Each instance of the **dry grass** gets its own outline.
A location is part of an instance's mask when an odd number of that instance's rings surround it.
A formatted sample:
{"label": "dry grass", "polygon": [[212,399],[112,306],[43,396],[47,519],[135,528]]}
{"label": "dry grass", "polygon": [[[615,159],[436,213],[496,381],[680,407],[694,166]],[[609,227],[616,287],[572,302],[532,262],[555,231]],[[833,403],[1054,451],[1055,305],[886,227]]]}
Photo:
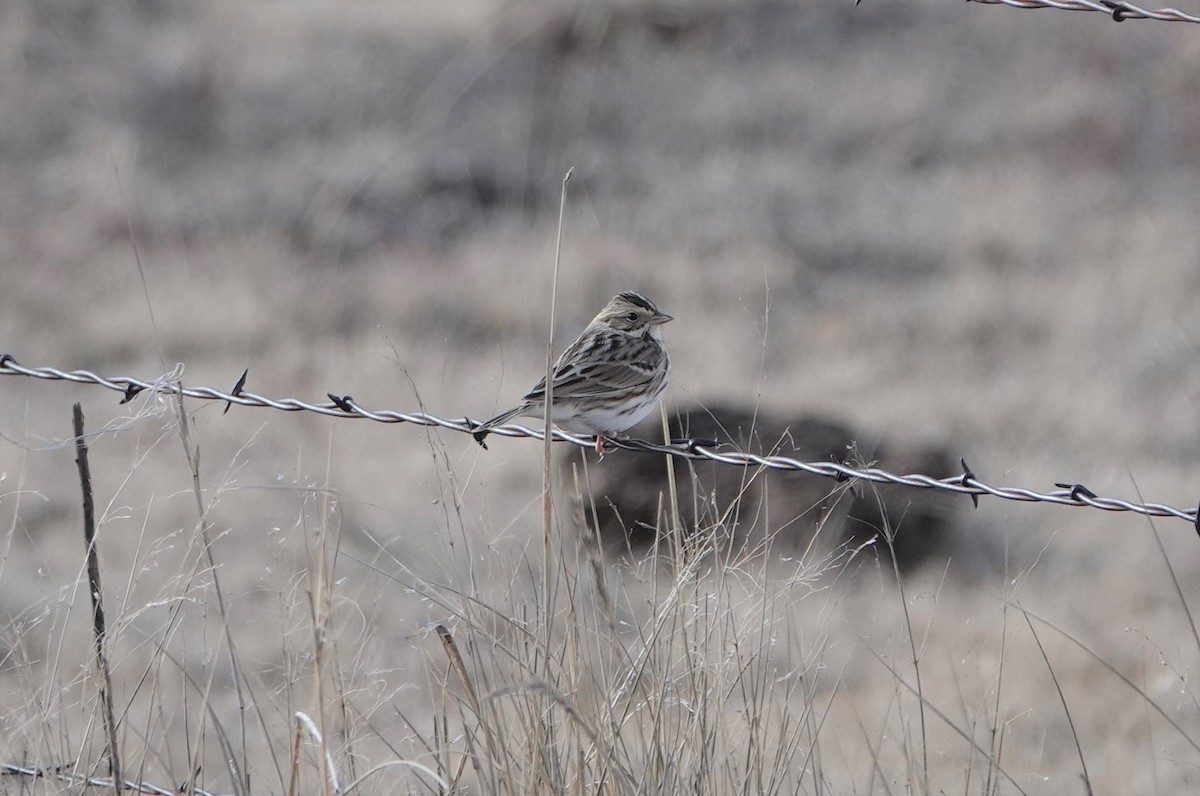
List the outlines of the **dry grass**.
{"label": "dry grass", "polygon": [[[990,481],[1040,487],[1066,479],[1104,493],[1194,503],[1200,234],[1190,203],[1200,188],[1197,35],[1186,26],[905,0],[803,9],[785,2],[705,3],[686,10],[651,3],[361,6],[206,3],[183,7],[45,0],[4,10],[0,129],[0,347],[24,362],[150,376],[183,360],[189,383],[229,386],[249,366],[249,389],[271,395],[351,394],[363,404],[485,417],[537,378],[544,347],[559,179],[574,164],[557,313],[563,341],[616,289],[642,288],[678,319],[668,328],[678,403],[733,399],[787,413],[833,411],[868,432],[947,445]],[[1189,677],[1200,657],[1190,606],[1200,574],[1194,532],[1182,523],[985,500],[961,529],[1008,551],[994,576],[932,569],[902,579],[869,548],[848,559],[690,555],[665,543],[655,560],[595,565],[562,488],[545,570],[537,445],[499,439],[484,453],[465,435],[194,404],[185,445],[176,408],[144,396],[125,408],[98,390],[7,379],[0,389],[0,760],[104,776],[105,740],[97,687],[69,416],[74,400],[86,408],[121,758],[127,776],[171,787],[189,781],[219,792],[321,793],[332,775],[358,793],[439,793],[438,779],[476,793],[762,792],[1169,793],[1193,791],[1200,772],[1200,708]],[[9,790],[77,791],[60,781],[11,780]]]}
{"label": "dry grass", "polygon": [[[931,790],[1036,792],[1039,781],[1069,776],[1082,756],[1098,792],[1114,781],[1171,791],[1189,781],[1177,763],[1196,754],[1196,716],[1164,695],[1173,691],[1195,705],[1183,668],[1200,646],[1191,632],[1172,649],[1156,649],[1150,627],[1114,646],[1101,616],[1074,616],[1067,628],[1026,609],[1063,585],[1041,583],[1044,563],[1025,568],[1003,589],[975,595],[934,571],[906,582],[863,550],[847,561],[754,554],[733,559],[709,554],[721,529],[710,527],[691,549],[623,566],[596,566],[582,540],[554,530],[549,603],[543,590],[544,564],[535,536],[469,523],[457,496],[468,492],[449,468],[440,478],[447,504],[427,560],[414,560],[393,543],[347,530],[347,510],[325,480],[291,490],[297,519],[288,534],[271,533],[271,553],[228,544],[237,524],[213,541],[218,569],[210,569],[198,523],[170,537],[184,555],[144,539],[127,559],[112,529],[148,518],[149,509],[103,518],[105,575],[125,583],[111,637],[125,765],[136,779],[175,784],[197,769],[204,787],[238,792],[233,771],[248,772],[251,792],[316,792],[328,781],[369,792],[472,792],[674,792],[684,785],[700,793]],[[87,644],[86,599],[42,603],[8,626],[9,676],[23,684],[24,700],[10,703],[6,746],[23,760],[89,760],[93,775],[102,775],[103,741]],[[260,588],[230,595],[225,617],[214,600],[214,577],[246,584],[246,569],[259,571]],[[1154,748],[1149,770],[1131,773],[1102,750]],[[239,501],[236,486],[218,488],[204,515],[223,516]],[[1166,594],[1154,613],[1175,615],[1162,627],[1187,628],[1187,619]],[[449,457],[445,442],[431,433],[424,444],[434,462]],[[1112,713],[1112,702],[1129,703],[1130,712]]]}

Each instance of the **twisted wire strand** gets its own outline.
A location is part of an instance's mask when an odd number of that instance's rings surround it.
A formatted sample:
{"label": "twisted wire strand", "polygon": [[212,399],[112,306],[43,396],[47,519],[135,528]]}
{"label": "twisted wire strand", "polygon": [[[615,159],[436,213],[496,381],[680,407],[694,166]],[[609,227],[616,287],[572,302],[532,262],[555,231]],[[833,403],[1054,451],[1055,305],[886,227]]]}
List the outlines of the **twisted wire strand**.
{"label": "twisted wire strand", "polygon": [[967,0],[973,2],[984,4],[1003,5],[1020,9],[1030,9],[1051,8],[1060,10],[1100,12],[1109,15],[1117,22],[1133,19],[1151,19],[1161,21],[1200,23],[1200,16],[1186,13],[1173,8],[1149,10],[1127,2],[1119,2],[1115,0]]}
{"label": "twisted wire strand", "polygon": [[[89,777],[67,773],[59,769],[45,769],[38,767],[21,766],[13,764],[4,763],[0,765],[0,774],[25,777],[32,779],[52,779],[71,784],[89,787],[113,789],[113,782],[111,778],[103,778]],[[163,787],[143,782],[136,782],[126,779],[121,782],[123,790],[156,796],[179,796],[184,793],[193,796],[216,796],[211,792],[192,787]]]}
{"label": "twisted wire strand", "polygon": [[[1056,490],[1041,492],[1026,488],[993,486],[979,480],[963,461],[963,474],[940,479],[922,474],[896,474],[874,467],[859,468],[835,462],[803,462],[785,456],[763,455],[733,450],[713,440],[684,439],[662,444],[636,439],[608,439],[607,446],[638,452],[662,454],[694,460],[706,460],[739,467],[762,467],[779,471],[797,471],[844,481],[859,481],[945,491],[971,497],[990,496],[1011,501],[1048,503],[1065,506],[1086,507],[1112,512],[1131,512],[1152,517],[1173,517],[1193,523],[1200,534],[1196,509],[1182,509],[1156,502],[1141,503],[1096,495],[1081,484],[1059,483]],[[311,403],[292,398],[274,399],[242,390],[245,374],[231,393],[209,387],[183,387],[181,366],[153,382],[124,376],[104,377],[87,370],[64,371],[54,367],[28,367],[19,364],[10,354],[0,354],[0,375],[24,376],[36,379],[98,385],[126,395],[125,402],[142,391],[207,400],[221,401],[247,407],[262,407],[292,412],[307,411],[330,417],[431,426],[472,434],[478,423],[468,418],[447,419],[423,412],[404,413],[392,410],[370,410],[358,405],[350,396],[330,395],[330,403]],[[496,436],[544,439],[543,431],[509,423],[489,431]],[[595,446],[594,437],[571,434],[555,429],[553,439],[586,448]]]}

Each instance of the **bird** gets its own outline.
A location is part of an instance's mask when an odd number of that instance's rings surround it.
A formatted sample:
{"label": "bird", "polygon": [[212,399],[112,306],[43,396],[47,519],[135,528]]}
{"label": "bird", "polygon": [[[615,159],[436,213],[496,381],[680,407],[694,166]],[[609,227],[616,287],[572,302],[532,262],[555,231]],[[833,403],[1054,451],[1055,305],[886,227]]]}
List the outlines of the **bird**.
{"label": "bird", "polygon": [[[596,451],[602,455],[605,437],[616,437],[649,415],[670,381],[671,365],[663,340],[661,326],[673,319],[640,293],[630,291],[617,294],[594,318],[575,341],[560,355],[553,369],[551,420],[561,428],[572,433],[596,435]],[[473,437],[486,449],[485,438],[491,430],[518,417],[544,418],[545,377],[514,407],[475,427]]]}

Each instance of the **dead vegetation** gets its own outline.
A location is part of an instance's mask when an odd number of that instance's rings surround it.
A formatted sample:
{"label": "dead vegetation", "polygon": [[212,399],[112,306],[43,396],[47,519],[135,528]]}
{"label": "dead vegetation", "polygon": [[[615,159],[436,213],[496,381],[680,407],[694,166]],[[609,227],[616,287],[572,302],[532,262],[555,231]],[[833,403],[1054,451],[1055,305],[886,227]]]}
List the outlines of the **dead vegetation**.
{"label": "dead vegetation", "polygon": [[[151,377],[185,361],[188,383],[230,385],[249,366],[248,389],[318,400],[330,390],[373,405],[484,417],[542,366],[559,180],[574,165],[558,312],[559,340],[570,339],[597,302],[623,288],[645,289],[670,312],[675,405],[735,405],[792,426],[803,416],[838,417],[863,458],[965,456],[988,481],[1045,487],[1058,479],[1181,505],[1194,502],[1200,237],[1192,206],[1200,180],[1194,96],[1200,53],[1190,26],[908,0],[806,6],[787,2],[621,3],[192,4],[43,0],[0,9],[0,245],[0,346],[23,362]],[[659,553],[600,560],[576,530],[571,478],[560,495],[548,571],[538,507],[539,446],[505,439],[483,453],[468,437],[263,411],[189,406],[188,447],[177,408],[146,398],[124,406],[87,388],[3,380],[0,397],[0,761],[44,768],[45,779],[5,779],[12,790],[77,791],[53,776],[107,776],[69,412],[85,403],[120,762],[128,779],[232,793],[348,791],[387,793],[664,792],[1185,792],[1194,789],[1200,714],[1188,677],[1200,653],[1189,611],[1198,572],[1193,529],[1089,511],[988,502],[956,509],[939,531],[956,546],[950,566],[893,567],[879,540],[851,556],[772,543],[731,550],[719,519],[729,501],[696,512],[717,473],[678,471],[675,497],[652,488]],[[876,494],[790,493],[790,484],[749,481],[772,501],[868,510]],[[912,528],[895,492],[864,525],[901,543]],[[754,422],[736,424],[770,448],[782,432]],[[958,569],[976,540],[992,565]]]}

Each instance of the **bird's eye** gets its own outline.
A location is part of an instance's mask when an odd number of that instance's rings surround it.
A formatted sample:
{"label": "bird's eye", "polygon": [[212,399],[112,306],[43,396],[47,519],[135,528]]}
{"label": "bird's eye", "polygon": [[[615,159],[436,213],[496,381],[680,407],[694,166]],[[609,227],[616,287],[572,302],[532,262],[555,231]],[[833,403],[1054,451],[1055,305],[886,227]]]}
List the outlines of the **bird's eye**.
{"label": "bird's eye", "polygon": [[625,316],[630,322],[638,320],[638,316],[636,312],[630,312]]}

